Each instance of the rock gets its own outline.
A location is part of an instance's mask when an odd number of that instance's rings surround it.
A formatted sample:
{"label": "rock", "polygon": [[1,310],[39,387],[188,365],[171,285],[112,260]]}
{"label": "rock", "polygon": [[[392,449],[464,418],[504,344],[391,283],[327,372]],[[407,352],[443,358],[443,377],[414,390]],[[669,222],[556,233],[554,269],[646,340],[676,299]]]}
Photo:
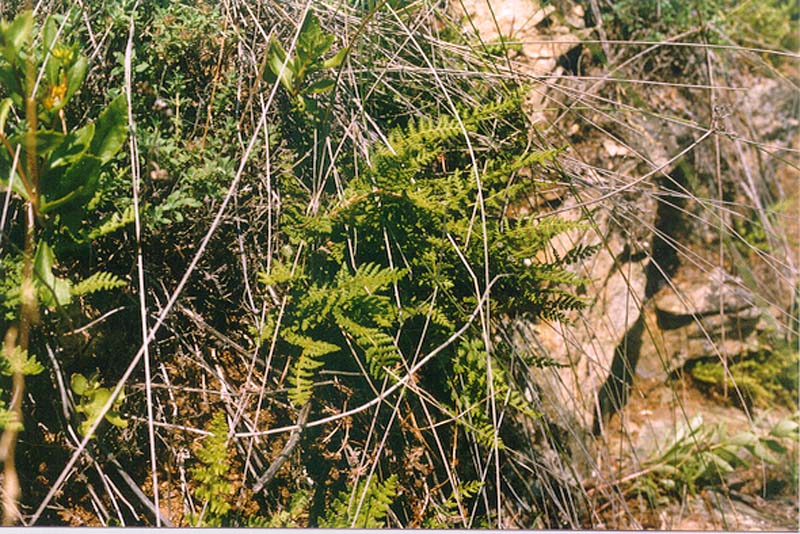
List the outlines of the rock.
{"label": "rock", "polygon": [[654,298],[661,328],[668,329],[681,327],[705,316],[719,314],[721,309],[725,313],[737,313],[754,306],[755,297],[744,285],[741,279],[732,276],[717,268],[709,273],[694,272],[689,279],[683,282],[675,281],[673,286],[658,293]]}
{"label": "rock", "polygon": [[[544,355],[564,365],[532,370],[534,380],[542,389],[542,396],[554,420],[572,429],[579,428],[587,433],[597,425],[598,411],[613,410],[619,405],[635,368],[642,325],[641,317],[647,283],[647,256],[632,254],[628,237],[633,229],[621,228],[608,211],[598,211],[593,218],[594,226],[588,229],[576,230],[558,236],[551,242],[552,252],[561,256],[576,244],[589,245],[605,244],[597,253],[576,268],[577,272],[591,278],[585,289],[587,295],[594,297],[588,307],[573,314],[569,323],[554,321],[518,325],[518,344],[524,346],[533,337],[538,345],[532,352]],[[560,209],[565,209],[589,198],[588,194],[574,198],[566,199]],[[561,212],[562,217],[578,218],[580,210]],[[642,213],[655,214],[654,206],[642,207]],[[644,200],[639,205],[655,202]]]}
{"label": "rock", "polygon": [[[583,10],[577,3],[565,2],[561,12],[557,12],[553,5],[546,5],[536,0],[463,0],[463,2],[453,2],[453,8],[459,17],[468,17],[470,22],[464,24],[464,31],[477,31],[483,41],[489,43],[503,38],[512,43],[520,43],[520,57],[516,58],[523,62],[521,68],[530,74],[543,75],[551,74],[555,69],[559,58],[580,43],[580,37],[574,33],[584,29]],[[545,20],[549,25],[545,28],[540,27]]]}
{"label": "rock", "polygon": [[[684,266],[676,274],[670,286],[664,288],[653,296],[652,311],[648,313],[647,329],[650,334],[644,341],[643,356],[637,369],[637,374],[644,378],[666,381],[668,377],[691,361],[711,357],[733,359],[758,351],[760,347],[759,334],[769,327],[761,310],[754,305],[755,297],[743,284],[740,279],[717,269],[708,274]],[[721,296],[723,313],[719,313]]]}

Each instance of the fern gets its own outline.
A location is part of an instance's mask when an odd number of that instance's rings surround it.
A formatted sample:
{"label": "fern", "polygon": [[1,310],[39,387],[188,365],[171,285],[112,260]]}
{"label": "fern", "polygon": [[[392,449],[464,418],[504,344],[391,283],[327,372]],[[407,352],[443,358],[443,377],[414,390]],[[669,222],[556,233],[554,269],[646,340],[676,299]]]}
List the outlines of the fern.
{"label": "fern", "polygon": [[311,398],[314,378],[316,369],[322,366],[324,362],[318,358],[341,349],[337,346],[327,342],[317,340],[289,331],[284,331],[282,335],[286,341],[301,348],[302,352],[294,363],[291,380],[292,384],[289,393],[290,400],[296,406],[302,406]]}
{"label": "fern", "polygon": [[458,516],[458,506],[459,500],[462,504],[476,496],[480,490],[484,487],[484,483],[479,480],[474,480],[460,483],[456,490],[440,505],[434,507],[434,515],[427,518],[424,524],[424,528],[429,529],[442,529],[452,527],[452,520]]}
{"label": "fern", "polygon": [[386,374],[386,370],[393,367],[400,359],[393,338],[378,328],[366,327],[351,320],[341,313],[335,315],[337,324],[348,334],[354,337],[357,344],[365,349],[365,355],[369,368],[370,374],[378,378],[383,378]]}
{"label": "fern", "polygon": [[87,278],[76,284],[71,287],[70,291],[73,296],[79,296],[102,291],[106,291],[126,286],[126,282],[115,275],[107,272],[96,272]]}
{"label": "fern", "polygon": [[329,505],[329,509],[324,518],[319,521],[319,528],[350,528],[373,529],[385,527],[385,517],[397,494],[397,475],[392,475],[382,483],[378,482],[367,486],[366,481],[359,482],[354,491],[341,492],[337,498]]}
{"label": "fern", "polygon": [[[496,440],[500,448],[504,447],[502,440],[496,435],[499,430],[494,427],[486,409],[488,397],[490,391],[488,378],[487,357],[483,343],[480,339],[470,339],[461,343],[452,361],[452,368],[457,387],[451,389],[457,412],[460,416],[458,422],[473,432],[478,443],[489,447],[493,446]],[[499,350],[491,359],[492,390],[496,404],[501,407],[506,404],[520,413],[532,418],[540,417],[538,413],[534,411],[524,399],[513,382],[509,380],[496,358],[503,353]]]}
{"label": "fern", "polygon": [[196,487],[193,494],[204,503],[202,512],[198,515],[193,515],[189,518],[194,527],[218,527],[222,525],[232,507],[231,498],[234,493],[234,486],[228,479],[231,463],[227,445],[228,427],[224,412],[219,410],[214,416],[207,428],[211,433],[196,450],[196,454],[199,464],[190,470],[191,478]]}
{"label": "fern", "polygon": [[[293,325],[283,331],[283,340],[302,349],[293,364],[291,374],[290,400],[297,406],[303,405],[310,399],[316,372],[323,364],[321,357],[341,351],[340,346],[329,341],[321,341],[322,337],[332,341],[337,335],[348,337],[361,349],[371,374],[378,378],[384,377],[386,369],[394,366],[400,358],[391,336],[383,329],[392,324],[392,308],[388,296],[381,294],[390,284],[395,283],[403,277],[403,271],[383,267],[373,263],[361,265],[353,274],[346,267],[339,270],[330,283],[312,285],[299,299],[296,309],[291,313]],[[263,282],[274,282],[276,277],[262,277]]]}
{"label": "fern", "polygon": [[288,508],[280,511],[268,519],[259,517],[252,518],[248,520],[248,527],[253,528],[300,528],[305,526],[301,519],[307,515],[311,500],[308,491],[299,489],[292,496]]}
{"label": "fern", "polygon": [[88,232],[86,235],[87,240],[93,240],[110,234],[134,222],[135,218],[135,213],[133,206],[129,206],[121,213],[115,213],[106,219],[100,224]]}
{"label": "fern", "polygon": [[36,360],[35,356],[29,356],[27,351],[22,350],[18,345],[9,351],[8,348],[4,348],[2,354],[2,360],[0,360],[0,372],[5,375],[10,376],[17,372],[23,375],[36,375],[42,372],[45,368]]}
{"label": "fern", "polygon": [[[282,194],[282,236],[269,274],[260,275],[275,312],[266,321],[269,333],[279,321],[274,293],[286,296],[281,335],[289,369],[289,399],[294,406],[306,404],[316,394],[332,403],[343,400],[359,402],[372,395],[358,378],[353,378],[352,356],[362,359],[371,378],[389,381],[401,375],[408,355],[425,354],[442,346],[455,330],[474,320],[476,307],[486,305],[481,293],[490,279],[493,349],[487,358],[478,321],[467,327],[461,342],[445,347],[437,358],[413,377],[436,401],[438,407],[461,427],[454,448],[469,447],[469,454],[485,454],[489,448],[505,447],[501,429],[494,426],[490,401],[522,418],[540,417],[525,400],[510,372],[515,354],[503,341],[502,324],[514,318],[569,317],[570,311],[585,305],[574,289],[586,281],[567,266],[588,258],[596,249],[584,246],[563,249],[560,257],[552,252],[552,240],[565,233],[585,230],[584,222],[508,215],[522,211],[508,208],[525,203],[534,186],[559,173],[551,167],[561,152],[555,148],[530,149],[529,126],[516,98],[510,97],[462,111],[460,123],[454,116],[415,119],[388,133],[388,143],[371,147],[369,169],[355,163],[342,187],[316,195],[315,175],[303,173],[302,164],[277,174]],[[380,527],[390,499],[383,502],[370,496],[377,488],[358,488],[335,499],[319,526]],[[340,385],[313,390],[323,365],[331,371],[343,371]],[[369,520],[354,510],[362,494],[366,510],[377,510]],[[361,415],[355,415],[352,433],[368,426]],[[408,399],[413,416],[423,415],[415,397]],[[527,364],[555,365],[546,358],[530,358]],[[471,155],[464,148],[465,128],[474,149]],[[451,515],[452,502],[442,509],[440,517]],[[478,196],[482,196],[484,213],[479,213]],[[458,476],[472,477],[458,468]],[[488,266],[488,281],[482,274]]]}

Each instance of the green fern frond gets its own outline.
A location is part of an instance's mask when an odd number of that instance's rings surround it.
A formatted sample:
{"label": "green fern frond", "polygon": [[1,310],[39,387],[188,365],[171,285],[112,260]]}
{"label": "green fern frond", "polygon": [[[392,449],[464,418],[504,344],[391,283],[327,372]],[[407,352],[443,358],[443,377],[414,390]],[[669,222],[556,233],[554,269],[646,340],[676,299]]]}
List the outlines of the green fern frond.
{"label": "green fern frond", "polygon": [[79,296],[98,292],[111,290],[117,288],[123,287],[128,284],[112,273],[104,272],[96,272],[87,278],[76,284],[71,287],[70,291],[73,296]]}
{"label": "green fern frond", "polygon": [[294,272],[293,274],[291,265],[285,263],[276,258],[272,263],[270,273],[262,272],[258,273],[258,278],[261,283],[265,285],[277,285],[295,281],[298,277]]}
{"label": "green fern frond", "polygon": [[230,454],[227,443],[228,427],[224,411],[218,411],[211,420],[207,428],[212,433],[204,438],[201,445],[195,451],[199,464],[190,470],[191,479],[196,485],[195,496],[204,503],[204,512],[198,516],[190,517],[190,521],[196,526],[211,527],[219,527],[232,507],[231,498],[234,493],[233,484],[227,479],[231,466]]}
{"label": "green fern frond", "polygon": [[27,351],[16,345],[11,351],[4,348],[2,354],[3,358],[0,361],[0,372],[5,375],[9,376],[15,373],[20,373],[24,375],[36,375],[42,372],[45,368],[36,360],[35,356],[29,356]]}
{"label": "green fern frond", "polygon": [[357,484],[355,491],[349,491],[341,492],[337,498],[330,504],[328,511],[324,518],[319,521],[319,528],[348,528],[375,529],[385,527],[385,517],[397,494],[397,475],[392,475],[382,483],[374,483],[367,487],[366,481],[362,481]]}
{"label": "green fern frond", "polygon": [[337,324],[347,333],[351,335],[359,346],[365,349],[365,355],[371,375],[379,379],[386,376],[386,370],[393,368],[400,359],[393,338],[378,328],[366,327],[351,320],[339,312],[336,316]]}
{"label": "green fern frond", "polygon": [[460,483],[455,491],[439,506],[434,505],[435,515],[428,518],[424,524],[424,528],[429,529],[442,529],[451,527],[453,522],[449,521],[458,514],[458,501],[464,502],[474,498],[485,485],[481,480],[473,480]]}
{"label": "green fern frond", "polygon": [[14,415],[11,411],[7,409],[5,401],[0,400],[0,429],[5,429],[16,423],[17,427],[19,425]]}
{"label": "green fern frond", "polygon": [[299,489],[293,494],[288,508],[280,511],[274,515],[267,521],[265,520],[257,522],[251,521],[248,526],[252,528],[297,528],[305,526],[301,522],[301,517],[307,514],[311,501],[308,490]]}
{"label": "green fern frond", "polygon": [[319,357],[341,350],[338,346],[327,342],[318,340],[287,330],[282,333],[283,338],[291,344],[302,348],[302,352],[297,358],[292,366],[291,385],[289,392],[289,399],[296,406],[302,406],[311,398],[316,370],[325,363]]}
{"label": "green fern frond", "polygon": [[87,235],[88,240],[93,240],[112,233],[134,222],[135,218],[135,213],[133,206],[129,206],[121,213],[115,213],[106,219],[98,226],[92,229]]}
{"label": "green fern frond", "polygon": [[346,287],[360,289],[370,294],[391,284],[400,280],[403,276],[403,271],[387,267],[385,268],[375,263],[367,263],[358,267],[355,273],[349,277],[345,276],[342,280],[342,288]]}
{"label": "green fern frond", "polygon": [[571,265],[582,261],[594,255],[599,250],[602,248],[602,244],[591,245],[579,244],[569,251],[562,259],[564,264]]}
{"label": "green fern frond", "polygon": [[[489,387],[486,352],[483,343],[480,339],[471,339],[461,343],[452,362],[454,377],[451,394],[456,404],[457,411],[461,416],[458,421],[463,426],[473,432],[478,443],[491,448],[497,439],[499,447],[503,448],[502,441],[496,435],[497,431],[488,416],[485,401],[488,397]],[[507,404],[522,414],[532,418],[540,416],[522,396],[514,383],[509,380],[506,373],[495,356],[491,360],[492,387],[496,404],[501,406]]]}

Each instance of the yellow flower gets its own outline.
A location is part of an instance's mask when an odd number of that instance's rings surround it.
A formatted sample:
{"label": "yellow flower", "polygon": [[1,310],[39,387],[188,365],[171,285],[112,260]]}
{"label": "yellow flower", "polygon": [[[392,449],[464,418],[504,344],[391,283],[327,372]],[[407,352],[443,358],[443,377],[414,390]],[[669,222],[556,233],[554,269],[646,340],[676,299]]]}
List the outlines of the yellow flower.
{"label": "yellow flower", "polygon": [[52,86],[50,88],[47,96],[43,100],[43,104],[46,109],[50,110],[60,105],[66,95],[67,87],[67,79],[65,74],[62,74],[61,81],[58,85]]}
{"label": "yellow flower", "polygon": [[71,48],[59,45],[55,47],[52,51],[52,56],[56,59],[61,60],[61,63],[68,64],[72,61],[73,57],[73,51]]}

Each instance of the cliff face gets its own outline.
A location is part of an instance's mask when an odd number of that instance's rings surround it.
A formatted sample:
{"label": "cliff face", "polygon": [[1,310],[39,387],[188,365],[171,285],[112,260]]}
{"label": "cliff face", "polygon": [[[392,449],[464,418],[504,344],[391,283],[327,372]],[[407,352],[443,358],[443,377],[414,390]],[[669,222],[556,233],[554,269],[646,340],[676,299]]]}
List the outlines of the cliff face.
{"label": "cliff face", "polygon": [[[588,305],[564,321],[515,322],[516,343],[522,353],[545,357],[558,364],[531,370],[530,397],[560,431],[557,441],[568,450],[576,478],[607,477],[608,462],[628,462],[635,471],[636,453],[649,443],[638,420],[625,423],[632,409],[641,412],[649,396],[679,395],[676,380],[693,391],[682,409],[708,410],[709,402],[735,407],[707,418],[752,428],[761,411],[744,385],[737,386],[733,365],[770,354],[778,341],[797,336],[798,276],[798,95],[791,65],[774,66],[757,53],[740,48],[676,47],[597,41],[579,44],[580,39],[599,39],[582,5],[570,2],[540,4],[529,0],[463,2],[470,21],[464,31],[477,31],[486,42],[497,41],[499,35],[518,46],[508,55],[509,67],[532,84],[530,104],[537,134],[557,146],[566,147],[561,178],[551,187],[532,192],[528,205],[515,207],[523,214],[553,213],[586,222],[585,227],[553,240],[549,253],[560,256],[577,244],[598,247],[598,252],[575,268],[591,282],[581,289]],[[691,372],[698,365],[721,365],[720,383],[708,385]],[[671,411],[658,425],[662,434],[674,433],[680,421],[694,414]],[[616,453],[601,452],[608,444],[610,428],[627,436]],[[552,470],[567,478],[565,462],[552,461]],[[705,386],[705,401],[697,401],[695,386]],[[663,529],[692,523],[660,524]],[[552,447],[552,440],[542,439],[541,447]],[[604,51],[607,63],[596,59]]]}

